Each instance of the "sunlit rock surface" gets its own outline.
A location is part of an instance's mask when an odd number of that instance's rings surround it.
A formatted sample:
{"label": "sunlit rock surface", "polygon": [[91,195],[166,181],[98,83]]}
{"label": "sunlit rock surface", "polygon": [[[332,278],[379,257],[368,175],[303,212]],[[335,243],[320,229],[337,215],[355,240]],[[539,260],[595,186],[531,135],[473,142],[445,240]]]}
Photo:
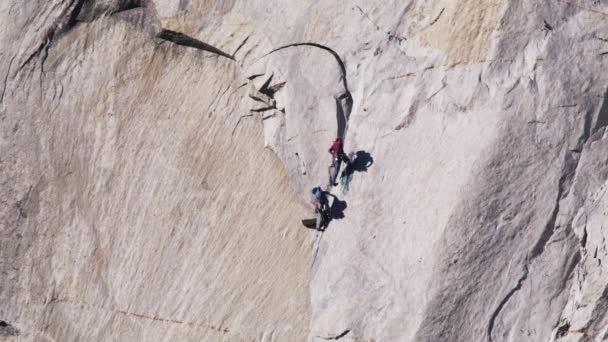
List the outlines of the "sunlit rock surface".
{"label": "sunlit rock surface", "polygon": [[[608,4],[593,0],[517,1],[321,1],[5,0],[0,3],[0,304],[0,338],[10,341],[327,341],[601,341],[608,337],[608,292],[606,228],[608,165],[608,75]],[[338,134],[345,138],[346,152],[356,156],[350,185],[331,188],[334,219],[323,233],[304,228],[299,221],[311,216],[310,187],[328,184],[329,146]]]}

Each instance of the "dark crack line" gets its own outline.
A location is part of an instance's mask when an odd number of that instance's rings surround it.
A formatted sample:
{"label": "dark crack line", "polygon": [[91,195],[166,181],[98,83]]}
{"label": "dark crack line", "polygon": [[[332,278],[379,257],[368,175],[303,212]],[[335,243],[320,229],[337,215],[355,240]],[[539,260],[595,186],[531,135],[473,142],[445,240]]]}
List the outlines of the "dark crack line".
{"label": "dark crack line", "polygon": [[248,84],[247,81],[239,86],[233,91],[229,94],[227,98],[226,103],[231,103],[230,101],[232,97],[233,96],[242,88]]}
{"label": "dark crack line", "polygon": [[240,49],[246,44],[250,37],[250,35],[246,37],[237,48],[232,55],[233,56],[235,56]]}
{"label": "dark crack line", "polygon": [[44,50],[44,56],[42,57],[41,66],[41,70],[44,74],[44,64],[48,58],[49,55],[49,51],[51,47],[51,43],[47,44]]}
{"label": "dark crack line", "polygon": [[[48,42],[43,49],[44,53],[41,58],[40,65],[41,71],[41,75],[44,76],[45,76],[45,72],[44,67],[46,60],[48,59],[50,47],[51,47],[51,42]],[[42,89],[43,87],[42,81],[43,83],[42,77],[40,77],[40,85]]]}
{"label": "dark crack line", "polygon": [[87,0],[76,0],[72,2],[73,6],[73,8],[70,12],[66,26],[66,31],[69,30],[77,25],[78,21],[78,17],[81,12],[84,5]]}
{"label": "dark crack line", "polygon": [[608,42],[608,39],[602,37],[596,36],[593,37],[596,39],[604,42]]}
{"label": "dark crack line", "polygon": [[271,83],[273,79],[274,75],[274,73],[270,75],[270,76],[264,83],[259,90],[262,93],[270,98],[274,97],[272,93],[268,91]]}
{"label": "dark crack line", "polygon": [[286,82],[279,82],[267,88],[266,91],[268,92],[267,96],[268,95],[272,98],[274,98],[274,95],[285,86]]}
{"label": "dark crack line", "polygon": [[49,27],[42,41],[19,67],[16,71],[15,75],[19,73],[23,68],[44,51],[46,51],[48,57],[48,51],[49,47],[57,37],[73,28],[77,23],[77,18],[81,11],[84,4],[87,0],[73,0],[66,8],[60,17],[61,19]]}
{"label": "dark crack line", "polygon": [[249,94],[248,96],[255,101],[268,105],[269,105],[269,103],[263,99],[257,96]]}
{"label": "dark crack line", "polygon": [[[391,30],[386,32],[388,39],[389,42],[393,40],[398,41],[396,42],[401,43],[403,41],[407,40],[407,38],[403,36],[400,36],[395,33],[391,33]],[[381,27],[373,20],[371,18],[360,6],[356,6],[357,8],[364,17],[373,24],[377,31],[381,31]],[[409,7],[408,5],[405,10],[406,10],[406,12]]]}
{"label": "dark crack line", "polygon": [[348,334],[349,334],[351,330],[349,328],[341,333],[333,337],[329,337],[317,336],[318,337],[325,340],[338,340],[344,337]]}
{"label": "dark crack line", "polygon": [[246,115],[241,115],[237,121],[236,125],[235,126],[232,131],[231,135],[234,136],[234,134],[241,121],[244,117],[251,117],[254,115],[252,114],[244,114]]}
{"label": "dark crack line", "polygon": [[213,46],[179,32],[174,31],[166,29],[162,29],[157,35],[158,38],[183,46],[187,47],[191,47],[196,49],[206,51],[229,59],[235,61],[234,57]]}
{"label": "dark crack line", "polygon": [[113,16],[124,12],[147,7],[147,0],[121,0],[115,3],[117,4],[114,9],[110,3],[106,4],[105,9],[103,3],[99,4],[100,1],[88,0],[84,0],[83,2],[78,4],[78,6],[73,13],[70,25],[74,26],[81,22],[91,22],[103,16]]}
{"label": "dark crack line", "polygon": [[4,103],[4,98],[8,84],[8,80],[10,72],[13,62],[16,57],[15,54],[11,59],[5,76],[3,90],[1,95],[0,96],[0,104]]}
{"label": "dark crack line", "polygon": [[323,230],[319,230],[318,233],[319,234],[317,239],[316,246],[311,265],[311,270],[313,269],[315,264],[316,264],[317,259],[321,241],[323,236]]}
{"label": "dark crack line", "polygon": [[263,117],[262,116],[262,121],[264,121],[270,118],[272,118],[276,116],[276,113],[273,113],[267,116]]}
{"label": "dark crack line", "polygon": [[345,91],[350,97],[350,93],[348,89],[346,77],[346,70],[345,65],[338,53],[332,49],[326,46],[316,43],[312,43],[309,42],[305,43],[295,43],[286,45],[275,49],[261,57],[265,57],[275,52],[292,47],[306,46],[310,46],[318,48],[326,51],[333,55],[339,65],[341,73],[342,80],[344,85]]}
{"label": "dark crack line", "polygon": [[149,315],[144,313],[134,312],[128,309],[108,308],[80,301],[74,301],[67,298],[60,298],[54,297],[43,304],[51,306],[63,305],[75,307],[88,310],[102,310],[117,315],[122,315],[131,318],[158,322],[160,323],[204,328],[225,334],[236,334],[241,335],[238,333],[233,331],[227,327],[222,325],[214,325],[197,321],[189,321],[163,317],[155,315]]}
{"label": "dark crack line", "polygon": [[373,21],[368,14],[364,11],[363,10],[360,6],[356,6],[359,11],[360,11],[361,15],[362,15],[375,26],[376,30],[381,30],[380,26]]}
{"label": "dark crack line", "polygon": [[225,94],[230,90],[231,86],[232,85],[228,85],[222,92],[220,87],[215,96],[213,101],[209,107],[207,107],[211,110],[208,114],[208,117],[210,117],[214,114],[217,109],[218,105],[222,99]]}
{"label": "dark crack line", "polygon": [[247,51],[240,60],[240,65],[243,66],[244,64],[244,62],[254,50],[258,47],[259,43],[256,43],[254,46],[247,50]]}
{"label": "dark crack line", "polygon": [[247,78],[247,79],[252,80],[253,80],[264,75],[264,73],[259,73],[261,74],[255,74],[248,77]]}
{"label": "dark crack line", "polygon": [[559,211],[559,203],[561,195],[561,190],[557,197],[558,197],[556,205],[554,207],[549,220],[545,226],[543,230],[539,239],[533,247],[530,254],[530,260],[535,258],[544,252],[544,249],[553,234],[555,230],[555,225]]}
{"label": "dark crack line", "polygon": [[557,291],[554,296],[553,295],[550,299],[550,303],[556,298],[558,297],[561,292],[565,289],[567,282],[567,280],[571,277],[582,258],[580,250],[576,251],[569,262],[563,277],[561,281],[560,291]]}
{"label": "dark crack line", "polygon": [[[267,106],[269,107],[264,107],[255,109],[251,109],[252,112],[260,113],[263,112],[276,109],[274,106]],[[265,118],[266,119],[269,117]]]}
{"label": "dark crack line", "polygon": [[545,226],[538,241],[535,244],[530,252],[529,259],[531,261],[543,253],[546,245],[555,232],[556,227],[555,227],[560,208],[560,202],[569,192],[576,174],[580,159],[574,156],[572,151],[568,151],[565,155],[564,165],[562,171],[562,175],[559,180],[558,185],[558,192],[556,198],[554,207],[550,217]]}
{"label": "dark crack line", "polygon": [[115,15],[124,12],[132,10],[141,8],[145,8],[145,2],[132,1],[127,4],[127,6],[117,9],[116,10],[111,12],[110,15]]}
{"label": "dark crack line", "polygon": [[434,97],[440,92],[444,89],[446,88],[447,84],[444,77],[443,81],[442,79],[442,83],[441,87],[427,98],[426,101],[429,101]]}
{"label": "dark crack line", "polygon": [[599,111],[596,123],[592,130],[589,130],[588,133],[587,139],[585,139],[585,142],[594,134],[602,128],[608,126],[608,89],[604,95],[604,99]]}
{"label": "dark crack line", "polygon": [[228,91],[229,89],[230,91],[231,86],[228,86],[220,95],[218,98],[218,103],[221,100]]}
{"label": "dark crack line", "polygon": [[337,135],[343,138],[345,138],[348,126],[348,123],[352,109],[353,101],[352,96],[349,90],[348,85],[345,63],[337,52],[327,46],[316,43],[306,42],[302,43],[295,43],[282,46],[271,51],[259,58],[262,58],[286,48],[307,46],[319,48],[330,53],[335,59],[339,66],[342,84],[345,92],[336,98],[336,102],[339,109],[336,114],[337,115],[338,129]]}
{"label": "dark crack line", "polygon": [[517,291],[521,289],[523,283],[527,278],[529,270],[528,269],[527,262],[524,266],[524,274],[520,278],[517,283],[515,287],[508,292],[506,296],[502,299],[498,306],[494,311],[491,316],[488,324],[487,333],[487,337],[488,341],[492,342],[492,333],[496,319],[504,307],[510,299]]}
{"label": "dark crack line", "polygon": [[[85,5],[90,4],[90,0],[71,0],[69,4],[62,10],[58,18],[48,29],[42,40],[33,51],[17,69],[14,75],[16,75],[35,58],[42,54],[44,51],[45,55],[43,58],[41,68],[44,69],[44,62],[48,56],[48,51],[53,43],[55,41],[63,35],[71,30],[80,23],[79,18],[83,12]],[[121,12],[138,8],[143,8],[142,2],[138,1],[130,1],[124,7],[120,8],[113,12],[109,13],[111,15]],[[98,13],[97,15],[93,14],[92,17],[84,21],[93,21],[103,15]]]}
{"label": "dark crack line", "polygon": [[435,19],[428,25],[431,26],[433,25],[439,20],[445,9],[446,8],[442,8],[442,9]]}
{"label": "dark crack line", "polygon": [[47,44],[49,44],[52,42],[52,38],[54,35],[54,31],[50,29],[45,38],[38,46],[33,53],[31,53],[29,57],[19,66],[15,73],[16,74],[17,74],[28,64],[44,50]]}

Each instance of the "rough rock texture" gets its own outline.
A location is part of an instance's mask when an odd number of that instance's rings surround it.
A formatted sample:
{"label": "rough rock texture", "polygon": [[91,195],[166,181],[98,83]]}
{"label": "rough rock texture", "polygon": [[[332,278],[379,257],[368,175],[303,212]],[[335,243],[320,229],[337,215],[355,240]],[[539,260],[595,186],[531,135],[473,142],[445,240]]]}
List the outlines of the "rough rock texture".
{"label": "rough rock texture", "polygon": [[313,236],[298,227],[300,210],[281,163],[271,151],[264,150],[261,124],[245,116],[252,104],[241,71],[233,61],[157,39],[146,32],[149,14],[137,9],[75,25],[57,37],[19,71],[22,60],[17,56],[10,71],[2,119],[2,279],[0,316],[18,328],[24,341],[48,338],[56,340],[165,341],[305,339],[310,312],[308,287]]}
{"label": "rough rock texture", "polygon": [[[593,0],[513,1],[306,1],[8,0],[0,2],[0,257],[0,319],[7,323],[0,336],[16,340],[183,341],[307,341],[601,341],[608,338],[608,247],[604,233],[608,204],[608,101],[608,4]],[[357,154],[350,189],[332,188],[333,220],[323,233],[301,228],[300,219],[311,215],[308,200],[310,186],[327,183],[328,148],[335,135],[344,135],[347,151]]]}

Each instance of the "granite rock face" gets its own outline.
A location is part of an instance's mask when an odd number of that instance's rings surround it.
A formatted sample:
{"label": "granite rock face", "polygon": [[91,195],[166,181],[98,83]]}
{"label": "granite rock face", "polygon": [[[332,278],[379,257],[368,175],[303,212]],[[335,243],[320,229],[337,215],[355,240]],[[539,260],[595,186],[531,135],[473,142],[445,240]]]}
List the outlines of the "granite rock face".
{"label": "granite rock face", "polygon": [[[7,0],[0,3],[0,316],[2,340],[188,341],[601,341],[608,338],[608,246],[605,240],[608,176],[608,75],[608,4],[592,0],[536,2],[502,1],[253,1],[80,0],[26,1]],[[331,187],[333,220],[324,232],[304,229],[299,220],[311,216],[310,187],[328,184],[329,145],[340,134],[354,159],[351,184]]]}

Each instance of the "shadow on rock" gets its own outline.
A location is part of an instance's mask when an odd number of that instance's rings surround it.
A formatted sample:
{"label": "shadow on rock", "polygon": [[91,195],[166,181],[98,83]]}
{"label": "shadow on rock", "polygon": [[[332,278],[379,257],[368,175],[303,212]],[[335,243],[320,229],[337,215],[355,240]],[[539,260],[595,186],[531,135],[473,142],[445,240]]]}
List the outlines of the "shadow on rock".
{"label": "shadow on rock", "polygon": [[367,172],[369,167],[375,162],[369,153],[361,150],[356,152],[354,160],[351,163],[350,168],[350,172]]}
{"label": "shadow on rock", "polygon": [[19,330],[14,327],[10,324],[2,320],[0,320],[0,336],[18,336],[19,334]]}
{"label": "shadow on rock", "polygon": [[334,195],[330,194],[334,199],[331,206],[330,211],[331,218],[332,220],[337,219],[342,219],[345,217],[344,212],[348,205],[347,205],[346,201],[341,200]]}
{"label": "shadow on rock", "polygon": [[373,166],[374,160],[369,152],[360,150],[355,153],[350,155],[351,161],[347,164],[340,177],[343,188],[344,193],[348,192],[348,187],[351,180],[354,172],[367,172],[369,167]]}

